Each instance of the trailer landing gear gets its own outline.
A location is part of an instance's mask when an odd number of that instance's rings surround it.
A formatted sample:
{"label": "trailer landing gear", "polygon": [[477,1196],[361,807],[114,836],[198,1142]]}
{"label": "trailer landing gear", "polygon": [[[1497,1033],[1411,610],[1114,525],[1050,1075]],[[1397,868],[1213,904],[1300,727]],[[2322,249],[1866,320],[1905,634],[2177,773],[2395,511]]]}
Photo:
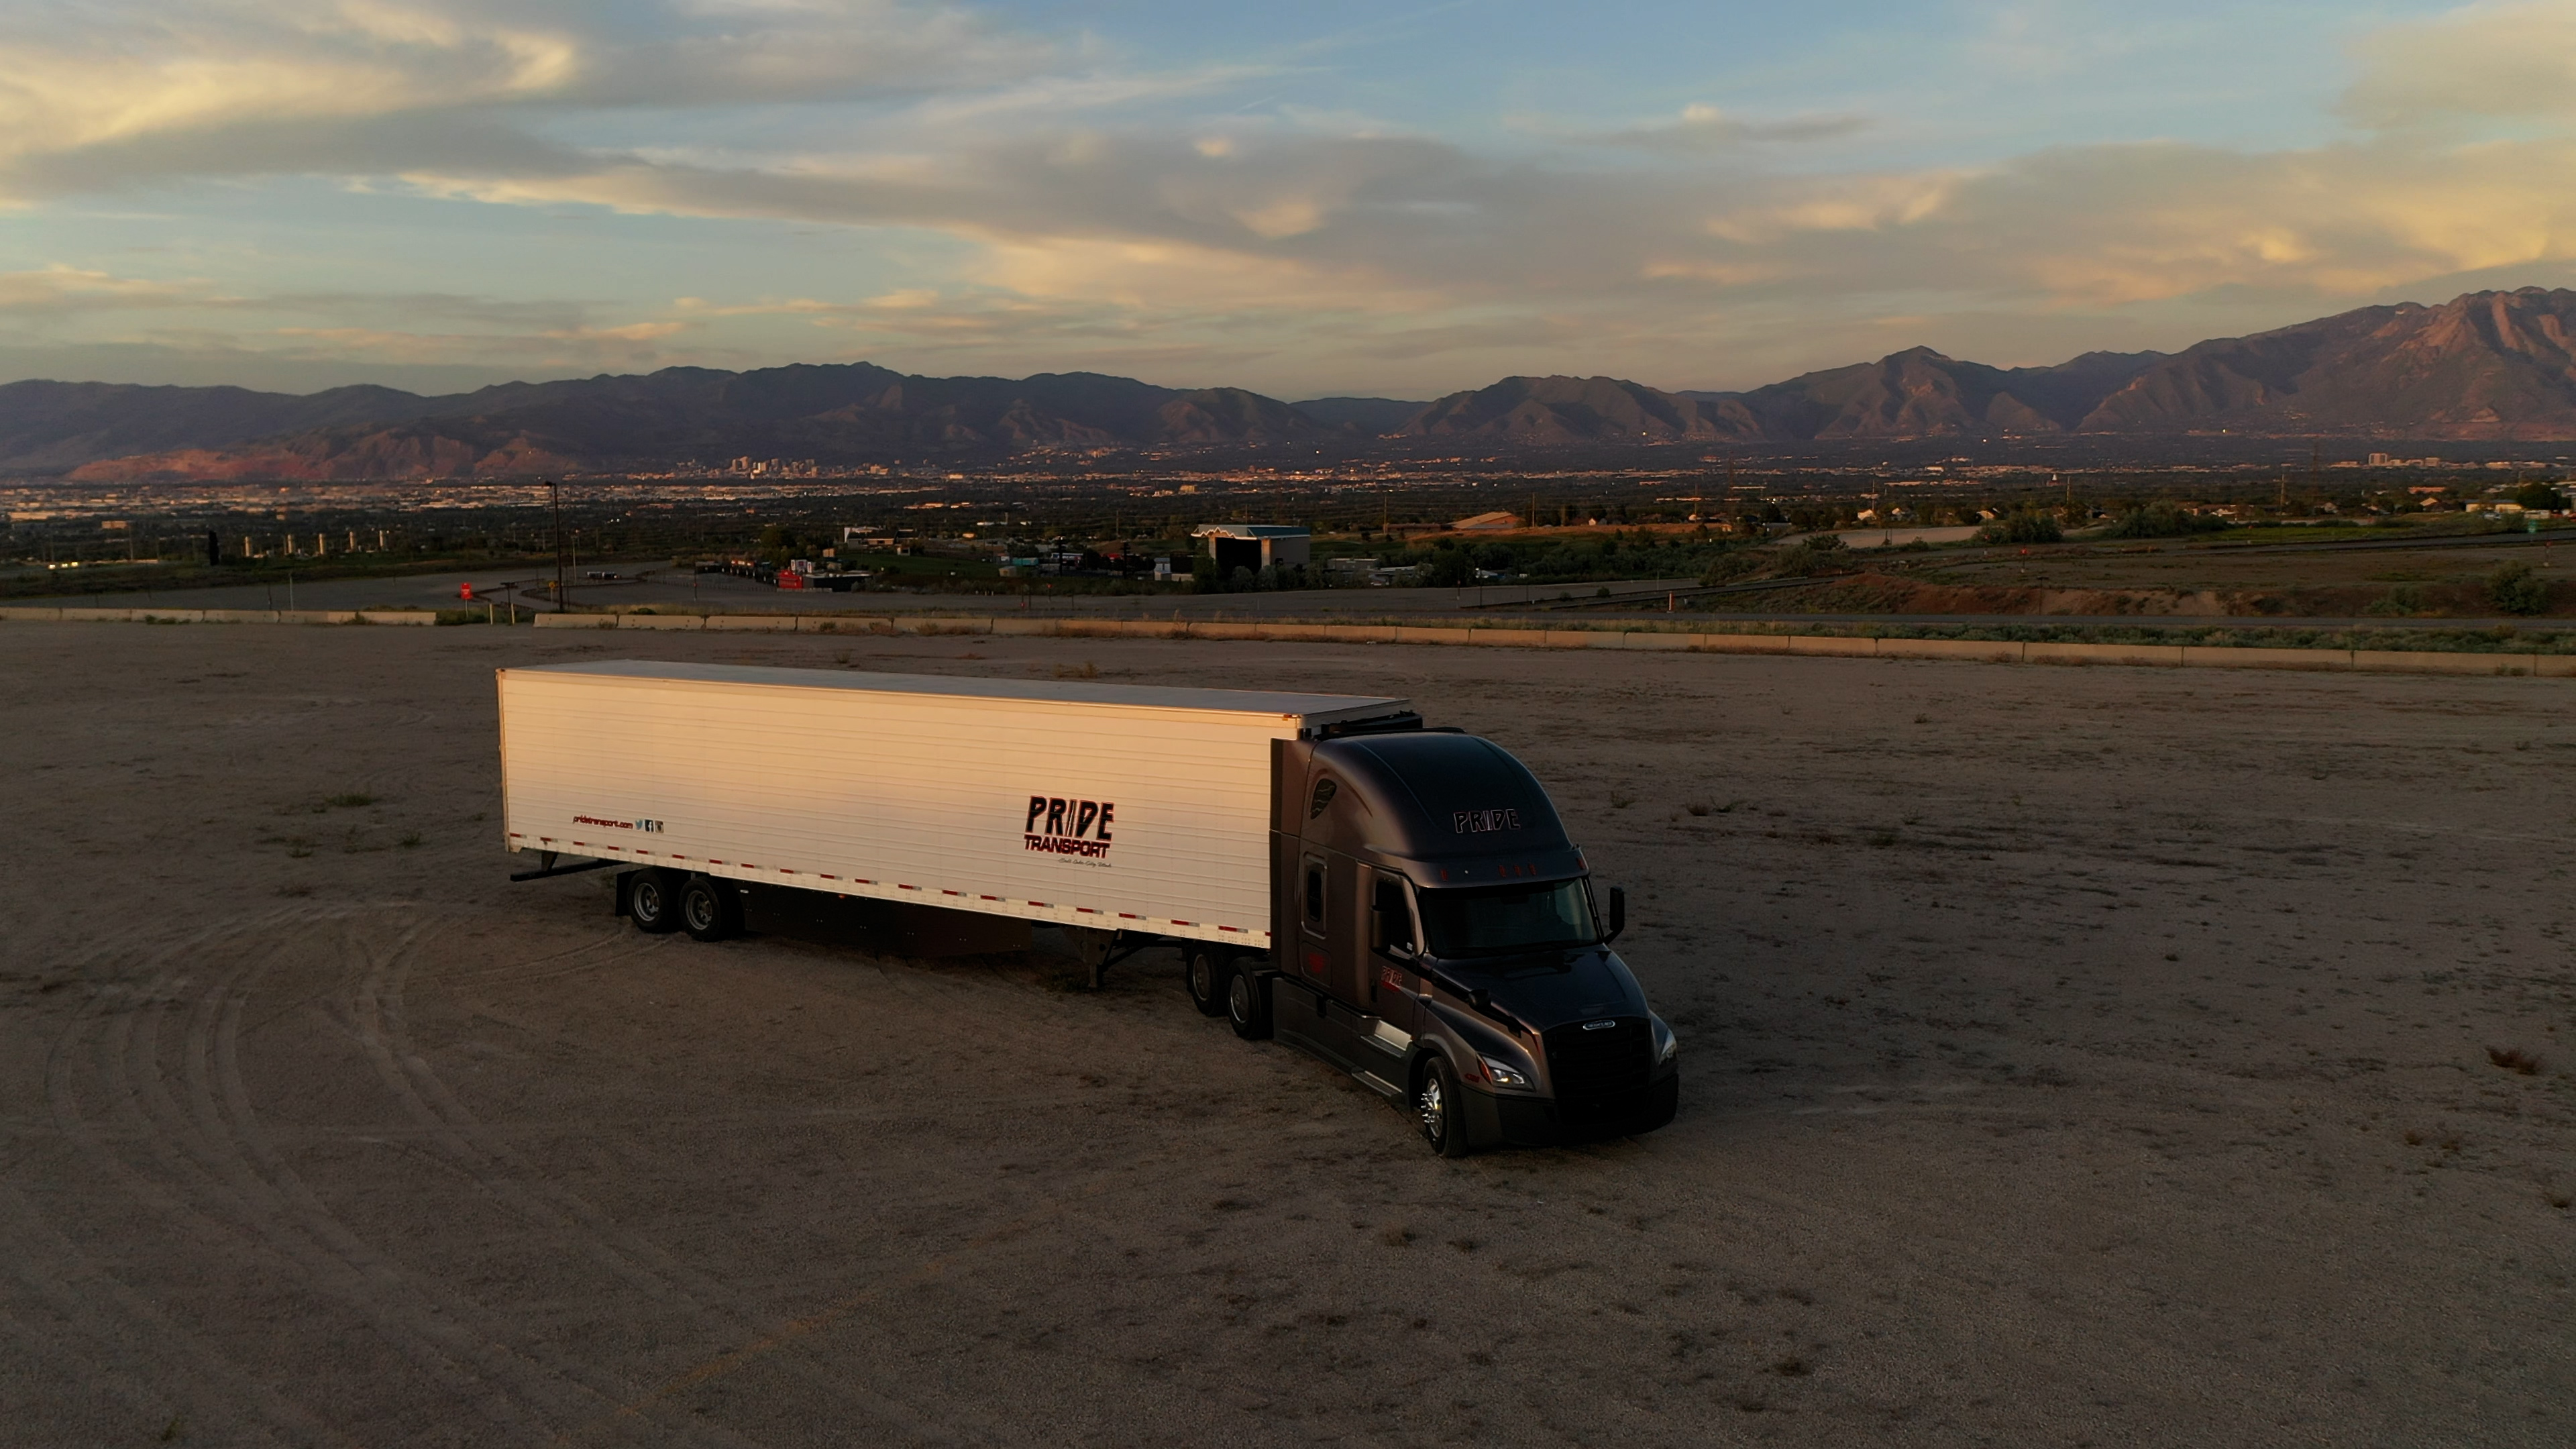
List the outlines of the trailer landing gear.
{"label": "trailer landing gear", "polygon": [[1066,932],[1075,946],[1078,958],[1088,970],[1090,989],[1097,990],[1104,988],[1106,971],[1109,967],[1156,943],[1154,937],[1132,932],[1081,927],[1066,927]]}

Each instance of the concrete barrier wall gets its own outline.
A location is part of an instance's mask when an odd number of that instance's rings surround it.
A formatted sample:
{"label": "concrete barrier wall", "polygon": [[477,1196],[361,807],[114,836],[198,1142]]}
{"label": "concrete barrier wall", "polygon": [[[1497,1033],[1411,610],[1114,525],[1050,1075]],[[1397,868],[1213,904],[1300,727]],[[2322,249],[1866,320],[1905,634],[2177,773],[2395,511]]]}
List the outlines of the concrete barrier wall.
{"label": "concrete barrier wall", "polygon": [[[2245,668],[2521,677],[2576,678],[2576,655],[2564,655],[1915,639],[1836,636],[1306,623],[1251,621],[828,614],[548,614],[533,616],[536,628],[561,629],[896,635],[997,635],[1031,637],[1188,639],[1219,641],[1370,643],[1553,649],[1586,648],[1683,652],[2136,667]],[[435,625],[435,613],[414,610],[302,611],[0,606],[0,622],[105,622]]]}
{"label": "concrete barrier wall", "polygon": [[2157,667],[2182,667],[2185,663],[2183,646],[2115,645],[2057,642],[2030,642],[2022,645],[2021,662],[2073,665],[2111,665]]}
{"label": "concrete barrier wall", "polygon": [[435,626],[439,620],[434,612],[406,610],[240,610],[137,607],[33,606],[29,607],[0,607],[0,622],[108,622],[162,624],[354,624],[404,626]]}

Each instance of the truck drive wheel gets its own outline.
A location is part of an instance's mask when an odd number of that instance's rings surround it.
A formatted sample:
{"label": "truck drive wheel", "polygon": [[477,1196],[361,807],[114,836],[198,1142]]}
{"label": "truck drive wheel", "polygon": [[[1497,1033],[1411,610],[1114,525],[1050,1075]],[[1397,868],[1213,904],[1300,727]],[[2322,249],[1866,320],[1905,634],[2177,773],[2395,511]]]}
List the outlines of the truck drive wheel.
{"label": "truck drive wheel", "polygon": [[637,873],[628,886],[628,915],[637,927],[646,933],[662,934],[677,930],[680,924],[676,899],[678,884],[670,873],[658,868],[648,868]]}
{"label": "truck drive wheel", "polygon": [[730,896],[717,881],[705,876],[692,876],[679,890],[676,904],[679,923],[694,939],[701,941],[720,940],[734,934],[736,917]]}
{"label": "truck drive wheel", "polygon": [[1255,971],[1240,963],[1227,963],[1224,996],[1229,1023],[1237,1037],[1247,1040],[1267,1039],[1271,1034],[1271,1004],[1268,983]]}
{"label": "truck drive wheel", "polygon": [[1213,946],[1200,945],[1190,948],[1184,962],[1184,985],[1195,1007],[1203,1016],[1215,1016],[1228,1011],[1228,975],[1227,964]]}
{"label": "truck drive wheel", "polygon": [[1454,1073],[1443,1058],[1432,1056],[1426,1065],[1416,1089],[1414,1103],[1418,1124],[1431,1148],[1443,1158],[1460,1158],[1469,1154],[1461,1114],[1463,1105]]}

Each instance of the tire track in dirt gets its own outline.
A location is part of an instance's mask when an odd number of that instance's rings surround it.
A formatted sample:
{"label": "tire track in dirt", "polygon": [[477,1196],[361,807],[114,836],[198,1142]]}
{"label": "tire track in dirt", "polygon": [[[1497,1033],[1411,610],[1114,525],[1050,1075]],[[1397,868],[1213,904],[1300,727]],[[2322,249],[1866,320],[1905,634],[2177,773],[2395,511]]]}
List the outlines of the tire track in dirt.
{"label": "tire track in dirt", "polygon": [[[251,964],[242,974],[200,997],[192,1014],[185,1056],[191,1110],[208,1143],[225,1152],[228,1170],[245,1177],[245,1196],[317,1250],[310,1267],[329,1281],[388,1338],[407,1340],[430,1361],[442,1360],[476,1383],[459,1384],[470,1397],[478,1387],[485,1414],[526,1438],[594,1413],[598,1403],[632,1391],[628,1383],[612,1373],[524,1343],[524,1337],[497,1330],[483,1306],[421,1274],[405,1269],[340,1221],[278,1148],[253,1109],[242,1067],[239,1029],[250,980],[269,967],[273,957]],[[731,1445],[741,1442],[711,1425],[666,1417],[650,1425],[657,1437]],[[344,946],[354,927],[344,922],[339,933]]]}
{"label": "tire track in dirt", "polygon": [[[184,1326],[153,1298],[104,1267],[5,1178],[0,1178],[0,1217],[18,1278],[42,1299],[60,1323],[114,1357],[149,1361],[163,1370],[146,1389],[177,1401],[192,1424],[257,1431],[271,1442],[337,1445],[353,1443],[296,1402],[275,1391]],[[160,1010],[185,958],[207,951],[228,936],[260,934],[321,913],[291,907],[245,921],[217,922],[143,952],[137,965],[146,979],[143,988],[99,989],[54,1038],[45,1063],[47,1105],[54,1128],[75,1152],[125,1190],[130,1199],[186,1231],[199,1247],[216,1252],[233,1246],[233,1238],[136,1171],[80,1111],[75,1079],[80,1050],[102,1018],[110,1018],[103,1051],[121,1053],[134,1016]],[[136,929],[65,964],[84,968],[106,965],[147,942],[151,933]],[[130,1123],[120,1138],[143,1138],[149,1131]],[[131,1350],[134,1339],[149,1347],[139,1355]],[[99,1062],[111,1080],[122,1074]]]}
{"label": "tire track in dirt", "polygon": [[[493,964],[452,973],[448,979],[461,984],[497,980],[520,982],[550,980],[600,969],[618,956],[618,947],[635,944],[633,936],[622,919],[597,937],[576,946],[531,957],[510,957]],[[631,957],[667,947],[675,937],[650,937],[640,944],[640,950],[628,950],[622,954]],[[544,971],[530,969],[560,962],[569,962]]]}
{"label": "tire track in dirt", "polygon": [[[493,1132],[462,1102],[410,1040],[406,992],[425,932],[416,926],[386,945],[353,937],[350,952],[366,962],[350,998],[351,1021],[383,1084],[477,1186],[536,1228],[579,1242],[584,1253],[624,1285],[678,1312],[719,1341],[764,1340],[782,1333],[789,1320],[752,1302],[714,1277],[691,1267],[627,1227],[532,1162],[502,1134]],[[851,1411],[874,1420],[876,1432],[918,1443],[948,1438],[963,1415],[960,1406],[946,1405],[927,1415],[891,1399],[883,1385],[862,1388],[845,1367],[834,1368],[801,1352],[780,1357],[773,1366],[838,1399]],[[535,963],[589,953],[633,938],[621,928],[612,939],[534,959]],[[668,945],[670,937],[648,938],[632,956]],[[657,1398],[629,1399],[660,1412],[670,1407]],[[491,972],[473,972],[462,979],[485,980]],[[612,1424],[629,1413],[592,1422]]]}
{"label": "tire track in dirt", "polygon": [[[584,1384],[526,1358],[472,1322],[472,1313],[401,1270],[338,1223],[265,1137],[240,1074],[239,1021],[251,987],[290,948],[261,941],[321,926],[347,910],[287,911],[201,934],[183,948],[164,951],[133,1009],[111,1014],[97,1040],[94,1065],[104,1089],[105,1130],[82,1111],[75,1064],[102,1009],[85,1010],[58,1042],[48,1081],[57,1127],[136,1201],[218,1258],[236,1258],[247,1246],[266,1269],[340,1303],[454,1403],[471,1405],[487,1422],[521,1440],[542,1437],[551,1425],[587,1418],[628,1386],[615,1381]],[[164,1062],[161,1022],[187,1006],[187,1026],[174,1073]],[[132,1162],[117,1145],[140,1146],[150,1163]],[[192,984],[182,957],[204,968]]]}

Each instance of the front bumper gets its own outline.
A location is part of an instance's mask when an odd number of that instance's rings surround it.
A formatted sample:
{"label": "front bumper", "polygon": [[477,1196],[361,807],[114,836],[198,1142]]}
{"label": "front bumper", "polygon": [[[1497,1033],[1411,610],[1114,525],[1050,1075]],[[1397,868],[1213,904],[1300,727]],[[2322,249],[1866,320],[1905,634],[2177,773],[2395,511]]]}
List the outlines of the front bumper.
{"label": "front bumper", "polygon": [[1672,1120],[1678,1106],[1679,1076],[1677,1069],[1639,1089],[1586,1103],[1564,1104],[1545,1098],[1465,1089],[1465,1119],[1471,1146],[1548,1146],[1632,1135],[1661,1127]]}

